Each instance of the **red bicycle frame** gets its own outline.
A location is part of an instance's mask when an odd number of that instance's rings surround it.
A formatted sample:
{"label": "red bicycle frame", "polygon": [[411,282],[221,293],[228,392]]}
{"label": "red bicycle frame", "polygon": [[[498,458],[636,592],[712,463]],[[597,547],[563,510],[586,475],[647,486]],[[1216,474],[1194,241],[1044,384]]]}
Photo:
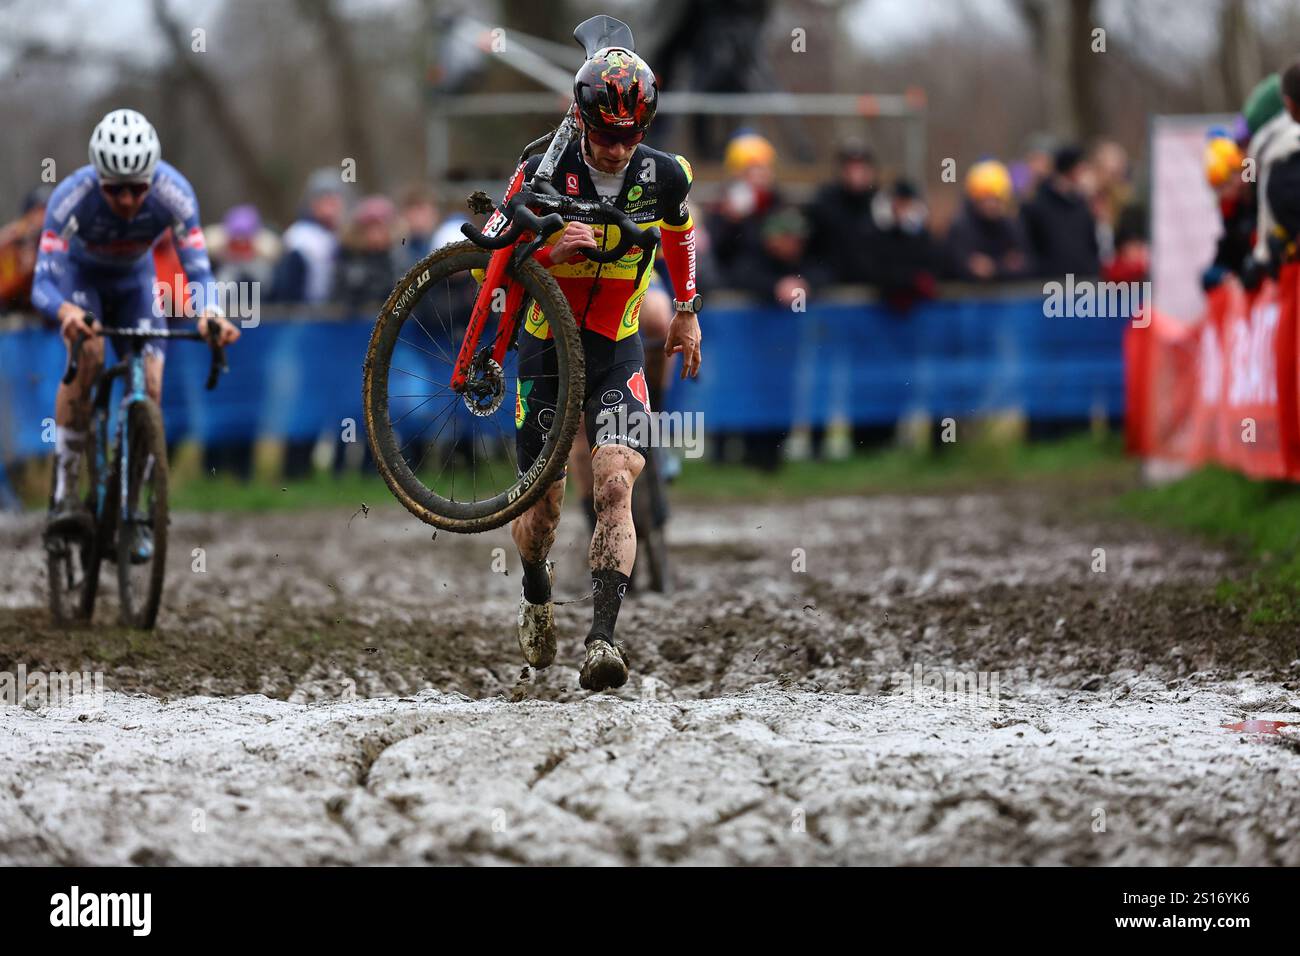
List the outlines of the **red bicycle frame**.
{"label": "red bicycle frame", "polygon": [[[506,271],[516,248],[531,241],[535,237],[531,231],[524,231],[516,242],[492,253],[483,282],[478,292],[466,333],[453,368],[449,387],[458,392],[464,389],[483,329],[498,289],[504,288],[506,292],[503,314],[503,326],[499,329],[492,351],[492,359],[500,366],[504,366],[505,358],[510,342],[514,339],[517,314],[523,301],[524,291],[522,285],[511,280]],[[510,182],[503,201],[503,205],[519,192],[524,180],[526,161],[519,164]],[[492,235],[509,223],[498,209],[485,226],[485,233]]]}

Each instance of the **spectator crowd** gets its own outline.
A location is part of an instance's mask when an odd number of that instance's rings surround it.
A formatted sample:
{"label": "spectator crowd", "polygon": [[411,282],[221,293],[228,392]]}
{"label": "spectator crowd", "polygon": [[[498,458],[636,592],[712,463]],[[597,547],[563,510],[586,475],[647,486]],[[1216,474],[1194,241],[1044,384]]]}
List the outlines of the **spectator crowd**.
{"label": "spectator crowd", "polygon": [[810,203],[801,206],[786,200],[779,191],[774,147],[758,134],[744,133],[730,141],[724,162],[728,179],[716,208],[705,217],[704,247],[717,274],[705,286],[739,289],[784,306],[834,285],[874,285],[883,303],[903,313],[919,301],[933,297],[937,281],[992,283],[1065,276],[1144,279],[1147,257],[1143,210],[1135,204],[1127,155],[1117,143],[1103,140],[1088,150],[1035,135],[1020,160],[1007,164],[989,157],[970,165],[961,182],[963,200],[945,231],[932,229],[930,210],[917,184],[898,176],[887,181],[873,152],[859,141],[842,142],[837,152],[835,178],[818,190]]}
{"label": "spectator crowd", "polygon": [[1222,231],[1213,258],[1202,274],[1202,285],[1208,292],[1233,274],[1249,289],[1257,288],[1266,276],[1276,276],[1282,264],[1297,257],[1297,244],[1300,237],[1300,58],[1280,72],[1268,76],[1255,87],[1230,128],[1217,127],[1209,131],[1204,153],[1205,178],[1217,196]]}
{"label": "spectator crowd", "polygon": [[[1064,275],[1142,278],[1147,268],[1143,213],[1134,203],[1127,156],[1120,145],[1104,140],[1088,150],[1035,135],[1014,163],[987,157],[969,166],[960,182],[962,202],[944,231],[932,228],[930,210],[918,184],[901,177],[886,177],[874,153],[861,141],[844,141],[836,150],[835,175],[805,203],[791,202],[782,186],[777,149],[761,135],[743,130],[726,143],[723,180],[715,202],[696,202],[697,249],[702,289],[732,289],[786,308],[836,285],[873,286],[884,303],[901,312],[934,295],[939,280],[991,283]],[[435,247],[460,239],[460,202],[441,202],[434,190],[415,184],[395,201],[379,194],[352,199],[337,169],[316,170],[306,182],[296,219],[278,235],[251,204],[236,205],[205,230],[217,280],[257,281],[262,302],[361,309],[383,301],[403,273]],[[0,311],[24,310],[49,186],[27,195],[18,218],[0,230]]]}
{"label": "spectator crowd", "polygon": [[[784,195],[776,147],[758,133],[742,131],[725,145],[724,180],[714,203],[696,202],[697,251],[702,289],[732,289],[787,308],[837,285],[874,286],[883,302],[901,312],[934,295],[938,280],[990,283],[1063,275],[1141,278],[1147,269],[1143,212],[1133,204],[1127,156],[1118,143],[1102,142],[1087,150],[1034,136],[1020,159],[1009,164],[986,157],[964,171],[961,205],[944,232],[933,230],[928,205],[918,185],[902,177],[886,178],[873,152],[861,141],[845,141],[837,148],[834,178],[802,204]],[[257,282],[262,303],[364,309],[384,300],[402,274],[435,247],[461,238],[459,202],[441,203],[432,188],[412,185],[395,201],[378,194],[352,200],[338,170],[325,168],[307,178],[297,217],[278,235],[252,204],[237,205],[204,231],[218,281]],[[0,311],[25,310],[49,186],[28,194],[17,219],[0,230]]]}

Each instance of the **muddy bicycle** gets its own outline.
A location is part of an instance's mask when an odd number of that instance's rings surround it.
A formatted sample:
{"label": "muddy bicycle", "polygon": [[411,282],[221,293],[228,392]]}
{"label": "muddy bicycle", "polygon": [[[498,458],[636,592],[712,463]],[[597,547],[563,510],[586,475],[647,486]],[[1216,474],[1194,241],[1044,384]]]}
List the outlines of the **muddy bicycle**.
{"label": "muddy bicycle", "polygon": [[[206,340],[212,353],[206,387],[211,390],[228,366],[214,326],[210,336],[194,330],[102,328],[88,312],[85,320],[103,334],[128,341],[127,355],[97,374],[93,387],[92,417],[82,470],[84,515],[76,527],[47,531],[44,537],[51,613],[58,624],[92,620],[103,561],[117,564],[121,624],[138,629],[154,628],[164,582],[168,521],[168,459],[161,410],[146,392],[143,346],[152,339]],[[63,384],[71,383],[77,376],[85,335],[74,340]],[[109,442],[110,412],[114,382],[125,379],[125,391],[117,407],[115,435]],[[53,508],[55,491],[52,484],[50,501]]]}
{"label": "muddy bicycle", "polygon": [[[532,255],[570,219],[602,227],[597,248],[583,251],[586,258],[598,264],[635,263],[637,286],[661,241],[658,227],[641,227],[612,204],[560,194],[550,182],[559,159],[578,132],[576,115],[571,109],[557,129],[525,147],[500,207],[480,230],[467,223],[461,229],[468,240],[436,250],[404,275],[380,311],[369,345],[363,372],[363,402],[366,427],[378,469],[394,496],[415,516],[437,528],[468,534],[498,528],[527,510],[562,473],[582,414],[584,359],[578,325],[559,284]],[[522,326],[549,329],[557,396],[534,424],[523,416],[529,382],[520,389],[516,357],[518,334]],[[541,451],[522,475],[512,464],[513,429],[528,426],[541,430]],[[585,23],[574,35],[590,52],[610,38],[608,33],[585,35]],[[485,195],[470,197],[476,212],[487,214],[494,206]],[[526,176],[528,159],[545,150],[532,178]],[[515,398],[512,421],[507,396]]]}

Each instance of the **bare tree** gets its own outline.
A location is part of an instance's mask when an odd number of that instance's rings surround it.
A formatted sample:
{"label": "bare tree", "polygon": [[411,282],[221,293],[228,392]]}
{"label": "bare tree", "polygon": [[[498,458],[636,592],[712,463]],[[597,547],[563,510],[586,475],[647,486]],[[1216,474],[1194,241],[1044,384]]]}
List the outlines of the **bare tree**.
{"label": "bare tree", "polygon": [[1043,73],[1043,90],[1050,131],[1064,139],[1086,139],[1097,135],[1103,129],[1096,94],[1101,71],[1100,59],[1104,54],[1093,50],[1093,32],[1097,27],[1094,0],[1018,0],[1017,6],[1030,32],[1035,53]]}
{"label": "bare tree", "polygon": [[174,67],[198,93],[204,102],[212,122],[221,135],[224,150],[241,174],[249,192],[263,208],[272,209],[276,207],[279,196],[277,187],[267,173],[250,136],[234,110],[222,84],[214,78],[190,49],[186,32],[168,9],[166,0],[153,0],[154,18],[172,53]]}
{"label": "bare tree", "polygon": [[366,120],[368,105],[363,74],[348,36],[349,28],[334,0],[299,0],[298,6],[304,18],[316,23],[325,47],[325,61],[331,68],[338,115],[342,128],[344,142],[356,164],[359,183],[368,191],[377,189],[385,180],[379,152],[374,149]]}
{"label": "bare tree", "polygon": [[1249,92],[1263,75],[1258,38],[1247,3],[1243,0],[1223,0],[1219,18],[1218,71],[1222,82],[1223,98],[1222,109],[1238,110]]}

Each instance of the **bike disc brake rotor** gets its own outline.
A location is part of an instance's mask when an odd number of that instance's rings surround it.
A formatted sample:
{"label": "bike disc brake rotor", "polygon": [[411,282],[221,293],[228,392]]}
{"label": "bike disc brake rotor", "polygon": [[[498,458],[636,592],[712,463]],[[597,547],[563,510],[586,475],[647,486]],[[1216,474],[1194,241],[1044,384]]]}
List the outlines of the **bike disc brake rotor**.
{"label": "bike disc brake rotor", "polygon": [[505,377],[501,365],[491,358],[488,348],[484,348],[477,353],[471,365],[470,372],[462,399],[469,412],[477,417],[485,418],[495,413],[502,403],[505,395]]}

